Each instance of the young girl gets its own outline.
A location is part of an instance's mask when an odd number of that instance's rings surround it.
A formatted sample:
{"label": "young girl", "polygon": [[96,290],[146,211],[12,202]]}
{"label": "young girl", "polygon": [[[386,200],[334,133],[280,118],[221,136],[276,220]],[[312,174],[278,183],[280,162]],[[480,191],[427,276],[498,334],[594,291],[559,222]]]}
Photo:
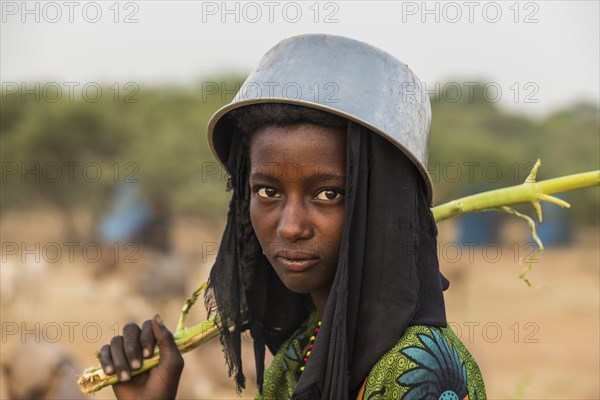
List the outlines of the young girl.
{"label": "young girl", "polygon": [[[209,142],[217,158],[228,170],[233,195],[218,256],[210,275],[206,304],[222,321],[221,340],[229,368],[239,390],[246,386],[241,361],[241,333],[248,329],[253,339],[259,398],[272,399],[430,399],[485,399],[485,390],[477,364],[446,323],[442,291],[449,285],[440,274],[436,252],[436,227],[431,211],[432,186],[426,168],[430,107],[419,82],[408,67],[391,56],[365,43],[330,35],[304,35],[284,40],[267,53],[242,87],[233,102],[216,113],[209,124]],[[117,398],[174,398],[183,362],[169,332],[157,317],[141,326],[127,324],[122,335],[100,350],[100,359],[106,374],[118,373],[122,382],[114,387]],[[158,367],[131,380],[129,371],[140,367],[142,358],[151,355],[156,342],[162,355]],[[276,355],[268,370],[264,371],[265,347]]]}

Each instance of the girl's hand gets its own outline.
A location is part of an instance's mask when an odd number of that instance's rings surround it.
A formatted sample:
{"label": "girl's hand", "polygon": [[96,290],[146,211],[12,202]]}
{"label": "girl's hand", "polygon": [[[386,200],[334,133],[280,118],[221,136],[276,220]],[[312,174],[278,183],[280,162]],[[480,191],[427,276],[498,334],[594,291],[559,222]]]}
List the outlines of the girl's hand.
{"label": "girl's hand", "polygon": [[[114,337],[109,345],[105,345],[101,348],[99,358],[104,372],[108,375],[118,374],[120,382],[112,386],[117,399],[175,399],[179,381],[184,365],[184,361],[181,354],[177,348],[172,334],[163,323],[158,314],[152,320],[148,320],[143,323],[141,329],[136,323],[128,323],[123,329],[123,335]],[[159,362],[157,366],[142,374],[132,377],[131,371],[141,368],[143,359],[151,357],[154,351],[155,344],[159,346],[160,356]]]}

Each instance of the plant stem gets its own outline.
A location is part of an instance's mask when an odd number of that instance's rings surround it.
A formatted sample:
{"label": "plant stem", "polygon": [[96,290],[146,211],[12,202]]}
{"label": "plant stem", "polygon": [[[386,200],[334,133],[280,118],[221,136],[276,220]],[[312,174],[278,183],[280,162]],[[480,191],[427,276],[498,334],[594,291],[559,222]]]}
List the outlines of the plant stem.
{"label": "plant stem", "polygon": [[[463,214],[520,203],[531,203],[535,205],[541,200],[551,202],[563,207],[571,207],[567,203],[550,195],[598,185],[600,181],[600,170],[577,174],[536,182],[527,182],[507,188],[498,189],[464,197],[460,199],[454,200],[432,208],[435,220],[439,222]],[[538,212],[538,217],[541,222],[541,213]]]}

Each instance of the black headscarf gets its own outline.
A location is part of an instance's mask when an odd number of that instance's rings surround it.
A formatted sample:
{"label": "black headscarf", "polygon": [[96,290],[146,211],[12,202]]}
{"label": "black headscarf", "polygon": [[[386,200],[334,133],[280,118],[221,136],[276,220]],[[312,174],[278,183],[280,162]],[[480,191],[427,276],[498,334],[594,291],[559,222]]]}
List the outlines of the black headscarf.
{"label": "black headscarf", "polygon": [[[321,327],[308,362],[293,395],[293,399],[346,399],[355,395],[372,367],[400,338],[409,325],[446,326],[443,292],[449,283],[440,274],[436,251],[437,231],[427,198],[423,180],[413,163],[398,149],[385,139],[356,123],[349,121],[347,132],[347,169],[345,199],[345,221],[336,274],[324,314]],[[308,315],[310,311],[308,296],[292,293],[283,285],[262,253],[250,243],[257,243],[252,231],[241,220],[250,220],[244,205],[249,196],[247,180],[249,165],[239,153],[248,149],[243,139],[235,141],[230,152],[228,170],[232,172],[231,186],[234,192],[230,207],[227,224],[216,262],[211,272],[205,301],[212,311],[219,314],[223,322],[221,339],[228,364],[239,388],[245,386],[241,365],[241,332],[248,328],[253,338],[259,391],[262,387],[265,345],[274,353]]]}

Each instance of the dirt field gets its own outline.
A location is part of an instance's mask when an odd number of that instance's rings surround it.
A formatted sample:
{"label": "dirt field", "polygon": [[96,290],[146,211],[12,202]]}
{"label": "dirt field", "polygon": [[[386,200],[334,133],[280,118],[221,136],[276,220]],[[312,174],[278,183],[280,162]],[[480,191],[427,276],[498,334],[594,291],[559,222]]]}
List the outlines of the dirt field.
{"label": "dirt field", "polygon": [[[453,242],[455,227],[451,221],[440,224],[441,266],[452,285],[446,297],[449,322],[480,364],[490,399],[600,399],[600,255],[598,230],[578,231],[575,245],[565,248],[549,248],[540,257],[529,276],[534,288],[529,288],[518,277],[522,267],[516,258],[528,255],[526,228],[517,223],[508,234],[514,245],[490,249],[459,250],[445,244]],[[121,248],[117,257],[119,264],[111,270],[107,266],[117,250],[104,248],[103,257],[97,257],[93,251],[97,247],[84,240],[76,244],[65,244],[64,225],[58,216],[52,213],[18,214],[3,214],[1,229],[2,241],[3,295],[1,309],[2,334],[0,362],[4,365],[14,362],[10,354],[24,342],[57,342],[72,356],[79,368],[96,364],[94,353],[129,321],[142,322],[158,311],[169,327],[175,328],[184,294],[164,293],[152,300],[137,287],[159,257],[154,253]],[[197,219],[178,218],[173,232],[175,247],[174,270],[185,275],[185,293],[189,293],[206,278],[222,228]],[[210,399],[238,398],[227,376],[218,340],[184,356],[187,362],[178,397]],[[247,357],[248,387],[242,398],[251,398],[254,391],[251,357]],[[18,265],[19,276],[5,280],[5,266],[8,262]],[[203,320],[203,308],[200,304],[191,314],[190,322]],[[0,382],[0,398],[8,398],[6,378],[3,373]],[[83,215],[78,222],[82,231],[90,231],[90,222]],[[96,399],[114,398],[109,388],[92,397]],[[14,294],[4,286],[14,281]],[[245,348],[251,356],[251,345],[248,341]]]}

